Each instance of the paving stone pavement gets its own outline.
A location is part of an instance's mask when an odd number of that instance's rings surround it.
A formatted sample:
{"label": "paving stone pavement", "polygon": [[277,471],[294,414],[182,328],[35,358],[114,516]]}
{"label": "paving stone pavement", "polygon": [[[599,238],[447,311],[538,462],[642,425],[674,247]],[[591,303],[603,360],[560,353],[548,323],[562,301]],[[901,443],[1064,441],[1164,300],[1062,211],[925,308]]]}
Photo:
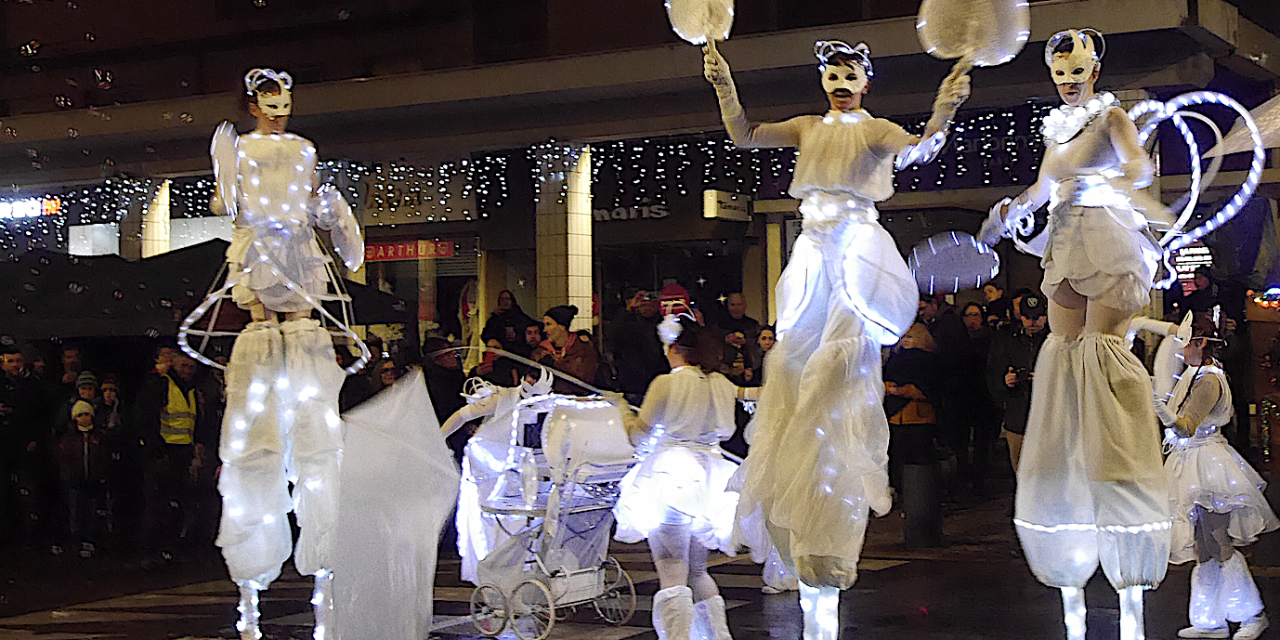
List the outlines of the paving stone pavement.
{"label": "paving stone pavement", "polygon": [[[1009,495],[949,509],[946,521],[947,546],[912,550],[901,545],[902,519],[897,511],[871,523],[857,585],[842,596],[843,638],[899,640],[904,637],[933,639],[990,638],[1016,640],[1063,637],[1057,592],[1039,585],[1025,567],[1008,517]],[[182,638],[234,638],[236,593],[214,553],[206,552],[190,563],[142,570],[133,562],[105,557],[86,561],[65,556],[53,559],[35,553],[0,559],[0,640],[96,638],[155,640]],[[714,557],[710,564],[729,606],[729,623],[736,639],[791,640],[800,636],[800,613],[796,594],[762,595],[759,567],[746,558]],[[636,582],[638,601],[635,616],[622,627],[598,620],[589,605],[555,623],[551,638],[567,640],[648,640],[655,637],[650,620],[651,596],[659,587],[645,546],[614,544],[610,551]],[[263,629],[271,640],[311,638],[310,582],[290,571],[262,595]],[[479,638],[468,616],[471,585],[459,581],[457,558],[442,558],[437,574],[433,636],[446,640]],[[1166,583],[1147,597],[1148,638],[1172,640],[1186,619],[1189,567],[1171,567]],[[1090,640],[1115,640],[1118,611],[1115,595],[1099,574],[1088,587]],[[1265,601],[1280,600],[1280,543],[1264,536],[1251,554]]]}

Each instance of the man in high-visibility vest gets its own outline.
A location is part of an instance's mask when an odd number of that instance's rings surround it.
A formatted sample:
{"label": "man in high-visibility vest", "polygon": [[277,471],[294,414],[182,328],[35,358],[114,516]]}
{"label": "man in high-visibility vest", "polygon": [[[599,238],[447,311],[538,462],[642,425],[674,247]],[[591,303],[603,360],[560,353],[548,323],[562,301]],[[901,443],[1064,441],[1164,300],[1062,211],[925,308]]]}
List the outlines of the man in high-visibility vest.
{"label": "man in high-visibility vest", "polygon": [[150,542],[157,546],[167,561],[181,544],[187,542],[197,523],[197,486],[200,469],[204,466],[206,446],[217,436],[198,428],[202,415],[200,396],[196,388],[195,363],[189,356],[180,353],[172,356],[172,363],[165,373],[149,377],[139,397],[140,432],[152,457],[146,469],[146,508]]}

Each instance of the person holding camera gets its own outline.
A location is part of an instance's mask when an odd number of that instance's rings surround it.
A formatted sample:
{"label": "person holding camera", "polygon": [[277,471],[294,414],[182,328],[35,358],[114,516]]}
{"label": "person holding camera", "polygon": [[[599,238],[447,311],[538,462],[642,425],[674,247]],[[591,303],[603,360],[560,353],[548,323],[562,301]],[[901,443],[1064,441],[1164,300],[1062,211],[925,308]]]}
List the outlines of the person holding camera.
{"label": "person holding camera", "polygon": [[987,363],[987,384],[992,397],[1003,409],[1005,438],[1008,443],[1011,465],[1017,471],[1023,435],[1026,429],[1029,412],[1034,364],[1047,335],[1047,303],[1040,293],[1029,293],[1019,299],[1017,313],[1021,326],[1011,333],[997,334],[992,342]]}

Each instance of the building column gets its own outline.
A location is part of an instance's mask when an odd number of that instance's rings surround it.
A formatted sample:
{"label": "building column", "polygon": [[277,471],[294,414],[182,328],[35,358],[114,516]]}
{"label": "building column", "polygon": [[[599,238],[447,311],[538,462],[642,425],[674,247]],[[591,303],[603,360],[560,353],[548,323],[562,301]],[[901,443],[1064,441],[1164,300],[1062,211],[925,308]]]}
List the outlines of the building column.
{"label": "building column", "polygon": [[538,314],[553,306],[569,304],[580,309],[572,324],[571,330],[591,329],[593,280],[592,256],[591,168],[590,149],[586,145],[548,145],[539,150],[539,189],[536,218],[537,283]]}

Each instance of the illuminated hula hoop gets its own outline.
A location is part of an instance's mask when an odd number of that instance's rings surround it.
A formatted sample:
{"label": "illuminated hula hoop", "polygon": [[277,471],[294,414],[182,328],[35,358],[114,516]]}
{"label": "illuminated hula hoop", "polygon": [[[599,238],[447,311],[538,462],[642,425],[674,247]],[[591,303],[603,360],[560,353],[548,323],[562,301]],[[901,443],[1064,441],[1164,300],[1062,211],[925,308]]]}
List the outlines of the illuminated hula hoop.
{"label": "illuminated hula hoop", "polygon": [[[1177,224],[1161,240],[1167,254],[1172,254],[1204,237],[1235,217],[1252,196],[1260,180],[1265,159],[1263,142],[1256,124],[1246,108],[1230,97],[1220,93],[1208,91],[1198,91],[1180,95],[1163,104],[1155,101],[1145,101],[1135,106],[1129,113],[1132,120],[1151,112],[1155,114],[1142,128],[1139,134],[1139,141],[1143,144],[1159,124],[1167,119],[1172,119],[1182,132],[1191,152],[1193,176],[1192,191],[1193,195]],[[1236,111],[1248,129],[1253,145],[1253,157],[1248,175],[1238,190],[1222,208],[1201,225],[1182,235],[1181,229],[1197,200],[1200,187],[1200,172],[1198,148],[1187,131],[1185,123],[1181,123],[1181,117],[1194,112],[1178,112],[1185,107],[1203,104],[1214,104],[1227,107]]]}
{"label": "illuminated hula hoop", "polygon": [[[207,338],[214,335],[222,335],[213,331],[212,320],[206,329],[193,329],[193,325],[206,315],[210,308],[229,297],[227,293],[251,271],[251,267],[247,266],[233,276],[228,272],[226,282],[207,296],[195,310],[182,321],[177,336],[178,345],[189,356],[208,366],[226,371],[225,366],[211,360],[198,350],[190,346],[188,336],[193,334],[205,336],[207,345]],[[260,262],[271,269],[273,275],[280,277],[289,290],[298,294],[346,337],[354,341],[360,351],[360,358],[345,370],[349,374],[356,374],[371,360],[372,355],[367,346],[349,326],[332,315],[312,295],[286,276],[266,251],[260,236],[255,236],[253,246],[257,251]],[[343,293],[340,283],[326,265],[326,274],[339,292],[335,298],[345,306],[349,303],[349,297]],[[226,332],[231,335],[239,332]]]}

